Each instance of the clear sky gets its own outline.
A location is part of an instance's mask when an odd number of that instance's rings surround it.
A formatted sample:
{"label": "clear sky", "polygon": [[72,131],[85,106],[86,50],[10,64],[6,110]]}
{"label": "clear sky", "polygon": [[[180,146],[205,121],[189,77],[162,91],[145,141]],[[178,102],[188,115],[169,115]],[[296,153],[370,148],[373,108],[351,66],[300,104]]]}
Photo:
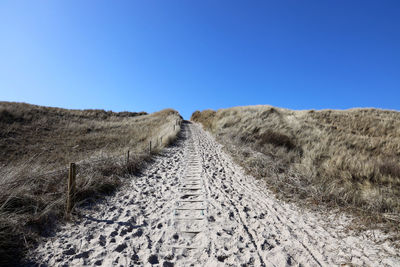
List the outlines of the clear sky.
{"label": "clear sky", "polygon": [[375,107],[400,110],[400,1],[336,0],[269,0],[258,1],[180,0],[113,1],[85,0],[29,1],[1,0],[0,5],[0,100],[70,108],[98,108],[117,111],[155,111],[169,107],[176,109],[187,119],[194,110],[213,109],[242,105],[265,104],[294,109],[308,109],[366,107]]}

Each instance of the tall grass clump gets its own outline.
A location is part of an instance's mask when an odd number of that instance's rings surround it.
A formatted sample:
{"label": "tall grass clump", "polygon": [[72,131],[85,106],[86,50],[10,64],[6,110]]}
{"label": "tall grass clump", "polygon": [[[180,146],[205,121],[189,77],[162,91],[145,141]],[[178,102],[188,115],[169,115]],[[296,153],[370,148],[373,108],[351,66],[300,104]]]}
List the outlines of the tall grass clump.
{"label": "tall grass clump", "polygon": [[309,203],[325,204],[332,207],[342,207],[353,211],[374,222],[382,222],[394,225],[397,231],[400,220],[400,112],[375,109],[366,109],[306,111],[295,111],[267,106],[248,106],[193,113],[192,120],[201,123],[203,127],[215,135],[218,141],[224,144],[235,160],[254,176],[265,179],[271,188],[281,196],[289,199],[304,200]]}
{"label": "tall grass clump", "polygon": [[[0,102],[0,188],[1,192],[0,197],[0,266],[18,265],[26,251],[37,243],[41,236],[49,235],[58,221],[64,219],[68,173],[67,164],[74,161],[77,165],[77,190],[75,195],[76,205],[92,202],[106,194],[110,194],[119,186],[128,180],[129,175],[137,173],[152,158],[148,152],[149,142],[152,141],[152,153],[156,153],[175,139],[180,129],[181,118],[177,111],[167,109],[152,114],[128,112],[115,112],[99,110],[70,110],[37,106],[19,103]],[[126,161],[126,153],[130,149],[130,161]],[[164,137],[162,143],[160,137]]]}

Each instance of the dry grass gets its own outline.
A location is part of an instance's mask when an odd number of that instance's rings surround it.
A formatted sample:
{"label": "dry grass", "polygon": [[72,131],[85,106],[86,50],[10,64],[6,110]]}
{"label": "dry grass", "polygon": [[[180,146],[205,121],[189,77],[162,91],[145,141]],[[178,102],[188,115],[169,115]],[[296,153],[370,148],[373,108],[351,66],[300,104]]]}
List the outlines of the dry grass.
{"label": "dry grass", "polygon": [[400,219],[400,112],[374,109],[354,109],[342,111],[327,110],[315,111],[294,111],[266,106],[233,107],[216,111],[195,112],[192,116],[193,121],[201,122],[206,129],[210,130],[244,168],[255,176],[264,178],[279,195],[287,198],[300,199],[319,204],[325,203],[329,206],[342,207],[361,214],[363,218],[375,222],[384,222],[386,227],[392,225],[398,232]]}
{"label": "dry grass", "polygon": [[[179,125],[174,129],[175,121],[182,122],[179,113],[169,109],[151,114],[126,112],[117,113],[100,110],[71,110],[43,107],[20,103],[0,102],[0,189],[2,193],[0,197],[0,267],[18,263],[26,249],[34,245],[40,236],[48,234],[57,221],[64,217],[67,170],[66,167],[69,162],[77,162],[77,185],[76,200],[78,204],[87,203],[112,192],[120,185],[127,181],[126,177],[139,171],[145,162],[152,159],[147,150],[151,140],[154,154],[175,139],[180,129]],[[126,151],[130,149],[130,162],[126,162]],[[159,141],[163,136],[163,143]]]}

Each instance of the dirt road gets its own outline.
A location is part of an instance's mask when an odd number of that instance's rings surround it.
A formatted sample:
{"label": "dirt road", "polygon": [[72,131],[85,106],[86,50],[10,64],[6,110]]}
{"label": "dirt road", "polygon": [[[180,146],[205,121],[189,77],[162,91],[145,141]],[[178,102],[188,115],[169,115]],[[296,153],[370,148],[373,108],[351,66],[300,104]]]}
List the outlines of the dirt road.
{"label": "dirt road", "polygon": [[79,210],[84,215],[80,221],[65,226],[54,236],[47,239],[32,255],[32,259],[50,266],[66,265],[75,266],[92,265],[115,266],[151,265],[168,266],[239,266],[328,266],[352,263],[358,265],[383,266],[400,266],[400,258],[397,252],[385,243],[378,245],[368,238],[354,236],[345,232],[345,222],[341,219],[323,219],[321,215],[302,210],[294,205],[280,202],[270,193],[262,182],[244,174],[241,168],[234,164],[214,139],[197,125],[185,124],[183,128],[183,138],[174,146],[167,149],[138,177],[132,177],[132,182],[113,196],[92,207]]}

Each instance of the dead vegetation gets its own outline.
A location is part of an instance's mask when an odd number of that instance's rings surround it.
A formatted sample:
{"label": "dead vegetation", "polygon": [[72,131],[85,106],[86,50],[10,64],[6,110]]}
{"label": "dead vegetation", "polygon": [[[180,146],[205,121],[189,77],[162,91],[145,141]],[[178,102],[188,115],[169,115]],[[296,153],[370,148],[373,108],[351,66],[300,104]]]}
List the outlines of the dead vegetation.
{"label": "dead vegetation", "polygon": [[206,129],[212,132],[233,156],[236,161],[252,174],[266,180],[270,187],[282,197],[299,200],[306,203],[325,204],[325,206],[344,208],[360,215],[364,222],[383,223],[385,229],[399,231],[400,211],[400,112],[372,109],[354,109],[342,111],[335,110],[307,111],[295,111],[267,106],[250,106],[192,113],[192,120],[203,124]]}
{"label": "dead vegetation", "polygon": [[[40,236],[48,234],[56,222],[64,217],[67,171],[66,165],[70,162],[77,162],[77,188],[76,197],[77,205],[92,201],[105,194],[109,194],[126,181],[130,174],[137,173],[146,161],[152,160],[147,150],[151,140],[154,153],[175,140],[180,129],[181,116],[176,111],[169,109],[151,114],[127,112],[114,113],[101,110],[70,110],[37,106],[19,103],[0,102],[0,188],[1,192],[0,199],[0,265],[4,266],[18,263],[26,250],[35,243]],[[130,149],[130,161],[126,161],[126,151]]]}

